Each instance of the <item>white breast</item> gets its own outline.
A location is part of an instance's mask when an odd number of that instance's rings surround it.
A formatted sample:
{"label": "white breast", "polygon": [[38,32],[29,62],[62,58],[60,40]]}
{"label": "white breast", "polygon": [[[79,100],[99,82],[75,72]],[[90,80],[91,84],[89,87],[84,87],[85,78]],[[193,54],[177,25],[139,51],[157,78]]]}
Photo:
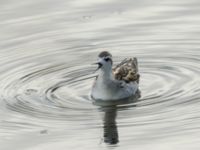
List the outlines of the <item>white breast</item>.
{"label": "white breast", "polygon": [[108,80],[110,81],[103,81],[97,80],[92,89],[91,93],[91,97],[95,99],[96,100],[118,100],[130,97],[136,94],[136,93],[138,89],[138,84],[135,82],[126,83],[124,82],[121,86],[119,81]]}

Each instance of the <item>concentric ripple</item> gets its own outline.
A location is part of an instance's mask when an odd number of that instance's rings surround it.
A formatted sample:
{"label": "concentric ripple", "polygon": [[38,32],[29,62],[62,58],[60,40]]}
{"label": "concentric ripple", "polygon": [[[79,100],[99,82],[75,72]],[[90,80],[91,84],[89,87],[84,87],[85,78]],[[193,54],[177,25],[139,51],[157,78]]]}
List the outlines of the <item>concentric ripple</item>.
{"label": "concentric ripple", "polygon": [[[0,122],[0,149],[7,150],[35,149],[39,150],[70,149],[85,149],[89,150],[105,148],[103,143],[107,143],[106,149],[114,148],[119,149],[157,149],[199,149],[200,97],[200,67],[199,16],[199,2],[182,0],[175,1],[169,0],[164,2],[156,0],[151,2],[147,1],[87,1],[62,1],[56,2],[43,0],[39,2],[22,0],[20,3],[2,2],[0,20],[1,34],[0,53],[0,111],[1,115]],[[107,49],[113,54],[114,66],[126,57],[137,57],[139,64],[141,98],[129,101],[117,103],[111,105],[94,103],[88,96],[93,83],[95,66],[92,66],[99,52]],[[111,144],[117,147],[107,146]]]}
{"label": "concentric ripple", "polygon": [[[68,115],[73,118],[73,112],[77,113],[77,111],[84,111],[91,110],[92,106],[89,107],[87,106],[89,102],[87,96],[87,94],[81,95],[81,93],[89,93],[90,84],[87,84],[87,82],[80,82],[85,78],[91,78],[92,72],[93,70],[90,65],[73,64],[73,66],[64,63],[60,64],[47,62],[42,65],[33,61],[37,61],[37,58],[32,59],[27,59],[35,63],[28,63],[24,65],[18,66],[8,71],[3,75],[2,84],[2,98],[5,102],[7,108],[28,115],[38,118],[42,117],[46,118],[51,117],[55,117],[57,120],[59,117],[64,118],[68,117]],[[65,88],[61,93],[55,94],[63,87]],[[66,112],[70,109],[70,115]],[[24,64],[23,60],[20,64]],[[77,80],[81,80],[78,83]]]}
{"label": "concentric ripple", "polygon": [[[141,84],[146,88],[148,94],[147,94],[143,97],[145,101],[143,102],[146,104],[165,102],[169,103],[171,105],[181,104],[188,103],[193,103],[193,100],[198,100],[199,96],[199,84],[200,82],[199,77],[200,69],[198,65],[199,61],[199,55],[193,56],[189,56],[183,52],[182,52],[181,56],[166,55],[157,57],[151,56],[151,60],[149,60],[145,57],[145,61],[140,66],[144,68],[142,71],[143,76],[145,77],[141,79],[143,80]],[[198,53],[196,52],[195,51],[191,53]]]}

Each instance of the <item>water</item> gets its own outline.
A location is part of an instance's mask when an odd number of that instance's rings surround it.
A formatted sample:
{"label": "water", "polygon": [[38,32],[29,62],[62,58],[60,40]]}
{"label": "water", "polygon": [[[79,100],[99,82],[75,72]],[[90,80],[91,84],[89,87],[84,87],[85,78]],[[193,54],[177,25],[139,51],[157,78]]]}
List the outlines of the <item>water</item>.
{"label": "water", "polygon": [[[200,35],[200,1],[196,0],[167,0],[163,1],[157,0],[129,0],[125,1],[111,0],[97,0],[93,1],[87,0],[82,1],[78,0],[64,1],[42,0],[38,1],[28,0],[15,1],[8,0],[0,2],[0,76],[0,150],[66,150],[70,149],[81,150],[85,149],[90,150],[114,149],[121,150],[127,149],[143,150],[150,149],[175,150],[179,149],[188,150],[198,150],[200,146],[200,109],[200,80],[199,76],[200,72]],[[103,50],[108,50],[113,54],[115,64],[127,57],[134,56],[138,58],[141,77],[140,84],[142,95],[138,100],[114,106],[104,106],[92,102],[88,97],[93,81],[92,74],[95,68],[90,64],[96,61],[97,54]]]}

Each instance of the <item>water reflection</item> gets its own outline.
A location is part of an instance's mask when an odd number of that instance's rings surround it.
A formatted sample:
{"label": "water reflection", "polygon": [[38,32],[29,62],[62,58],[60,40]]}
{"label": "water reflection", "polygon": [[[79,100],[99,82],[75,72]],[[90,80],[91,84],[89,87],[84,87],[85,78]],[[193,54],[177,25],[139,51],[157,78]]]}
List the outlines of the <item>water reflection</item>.
{"label": "water reflection", "polygon": [[113,145],[118,143],[119,141],[119,136],[117,123],[116,119],[117,119],[118,110],[122,109],[126,109],[134,107],[136,107],[136,104],[133,103],[137,102],[140,96],[140,94],[137,95],[135,95],[135,96],[128,99],[126,99],[115,101],[94,101],[94,104],[100,106],[100,108],[99,108],[101,112],[104,112],[103,117],[103,139],[104,143],[110,144]]}
{"label": "water reflection", "polygon": [[104,136],[104,142],[110,144],[117,144],[119,141],[118,136],[118,132],[116,120],[117,114],[117,108],[118,107],[114,106],[103,107],[105,114],[104,112],[103,124],[104,122],[103,126],[104,132],[103,138]]}

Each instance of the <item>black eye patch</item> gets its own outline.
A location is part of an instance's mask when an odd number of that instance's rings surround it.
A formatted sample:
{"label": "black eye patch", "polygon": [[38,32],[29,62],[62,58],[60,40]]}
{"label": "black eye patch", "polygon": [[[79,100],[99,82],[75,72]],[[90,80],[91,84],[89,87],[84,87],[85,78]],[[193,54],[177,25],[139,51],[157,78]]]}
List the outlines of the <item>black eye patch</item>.
{"label": "black eye patch", "polygon": [[111,60],[108,56],[107,58],[105,58],[103,59],[107,62]]}

